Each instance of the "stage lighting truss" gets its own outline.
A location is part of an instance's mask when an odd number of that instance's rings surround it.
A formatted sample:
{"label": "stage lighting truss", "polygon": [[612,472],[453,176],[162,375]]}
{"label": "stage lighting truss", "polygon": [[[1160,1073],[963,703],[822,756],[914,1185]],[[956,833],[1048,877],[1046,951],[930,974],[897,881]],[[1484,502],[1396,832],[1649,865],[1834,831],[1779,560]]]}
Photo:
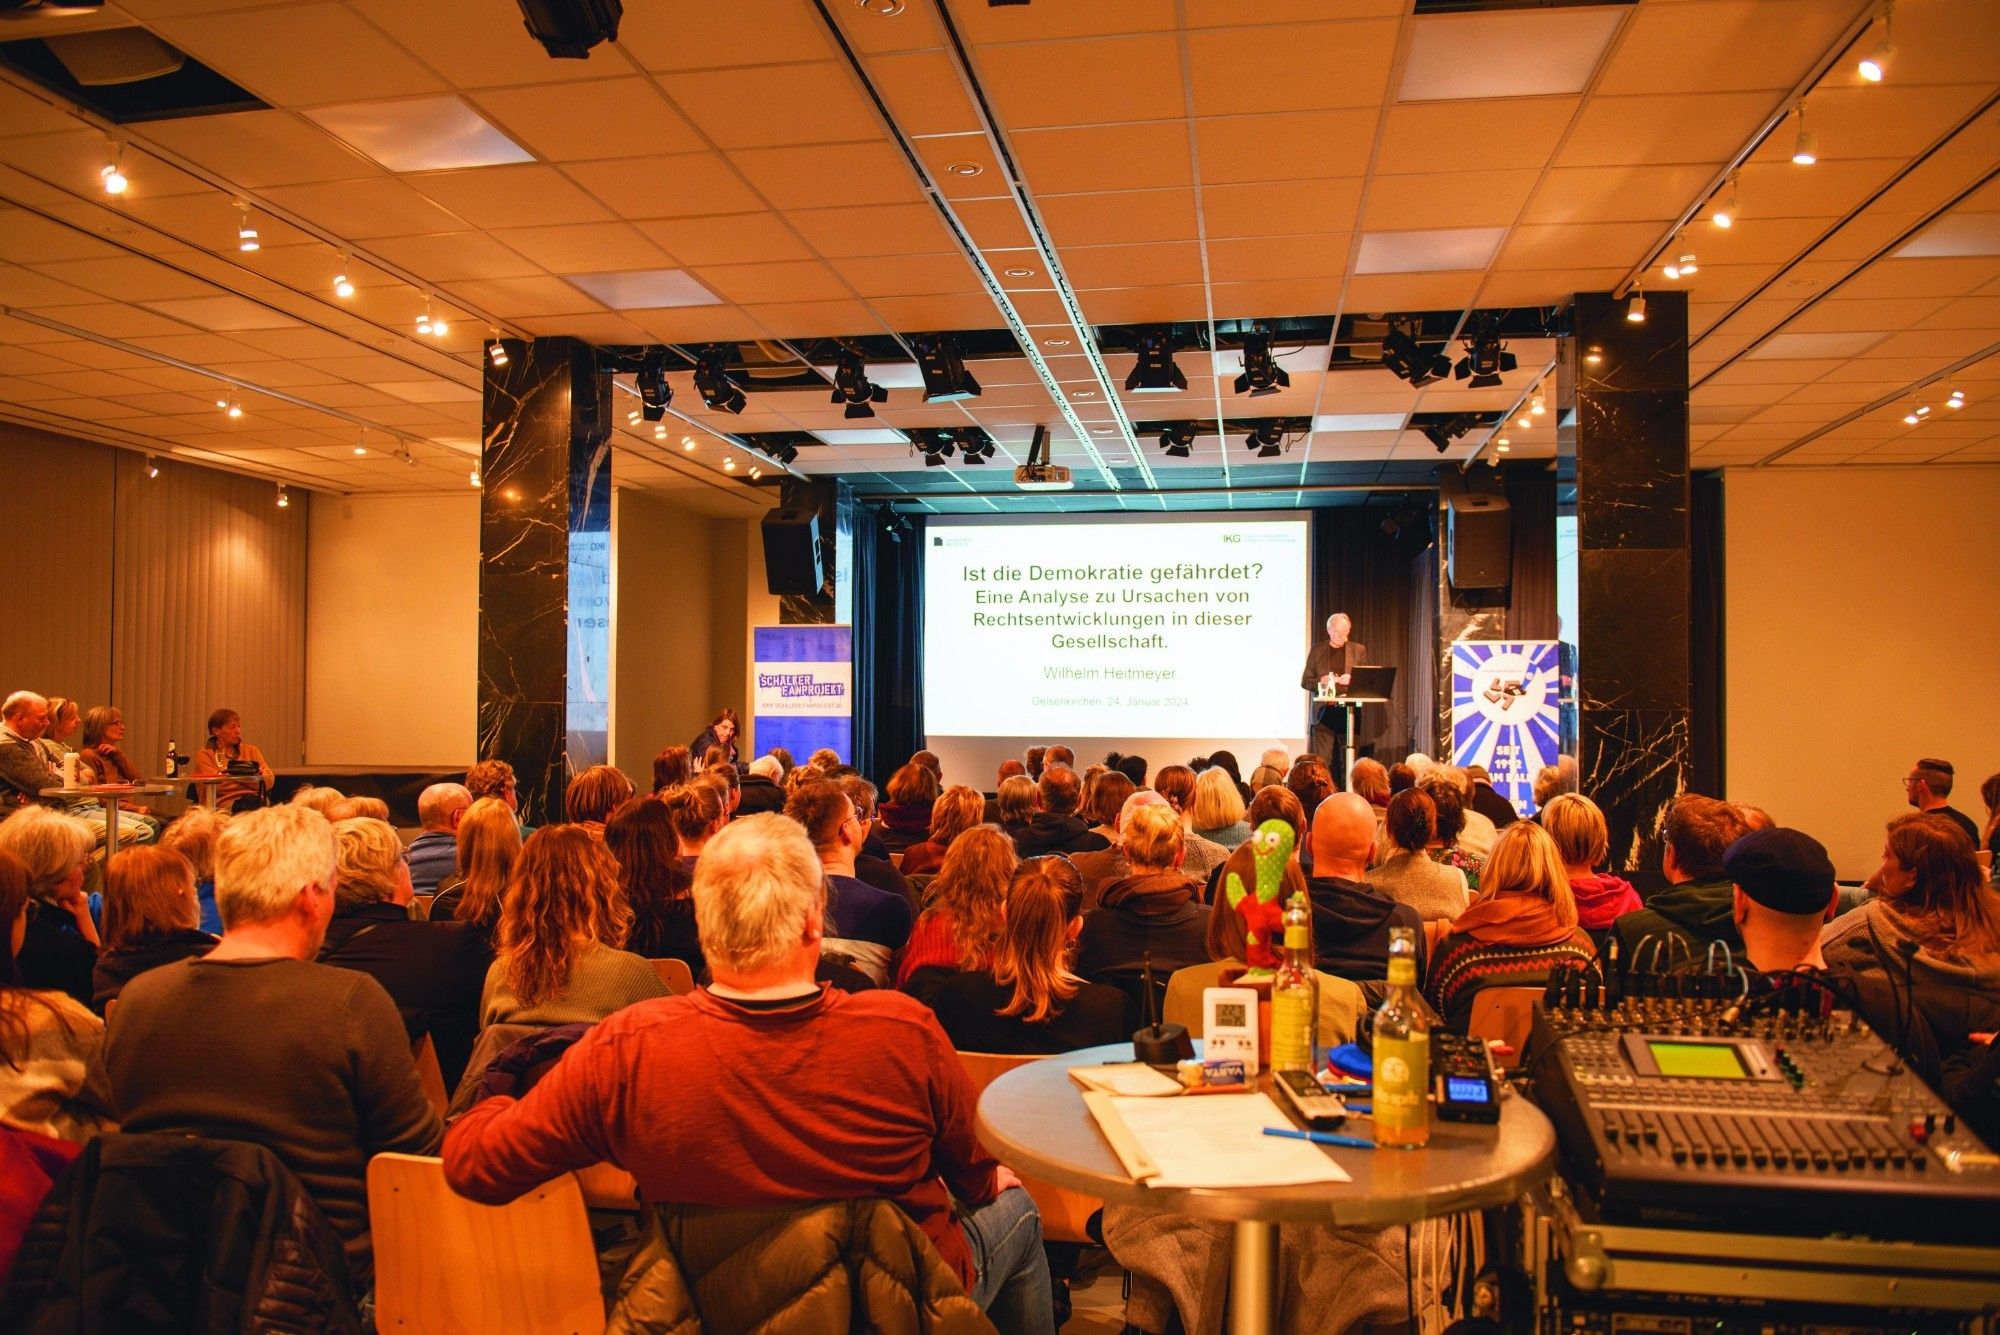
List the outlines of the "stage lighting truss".
{"label": "stage lighting truss", "polygon": [[1158,439],[1159,446],[1167,457],[1185,459],[1191,456],[1191,446],[1199,431],[1197,423],[1186,422],[1169,425],[1161,430]]}
{"label": "stage lighting truss", "polygon": [[1505,346],[1496,330],[1488,323],[1462,342],[1467,352],[1455,365],[1454,378],[1468,381],[1468,388],[1488,388],[1501,386],[1503,374],[1516,369],[1517,359]]}
{"label": "stage lighting truss", "polygon": [[955,343],[949,335],[937,334],[911,335],[909,342],[916,354],[925,389],[925,402],[957,401],[977,397],[982,393],[978,382],[965,367]]}
{"label": "stage lighting truss", "polygon": [[982,465],[994,457],[997,450],[993,440],[981,427],[927,429],[912,433],[912,448],[922,455],[926,467],[938,467],[946,465],[956,453],[961,463],[970,466]]}
{"label": "stage lighting truss", "polygon": [[1123,385],[1128,393],[1168,393],[1186,391],[1187,377],[1175,363],[1171,328],[1148,328],[1138,333],[1135,343],[1138,361]]}
{"label": "stage lighting truss", "polygon": [[850,345],[843,345],[836,356],[835,385],[831,398],[832,403],[845,404],[844,417],[848,419],[866,419],[876,416],[872,405],[885,403],[888,397],[887,390],[868,379],[863,355],[860,349]]}
{"label": "stage lighting truss", "polygon": [[1246,433],[1246,446],[1261,459],[1276,458],[1289,447],[1290,437],[1284,422],[1276,419],[1249,424]]}
{"label": "stage lighting truss", "polygon": [[647,351],[635,379],[641,402],[641,417],[645,422],[658,422],[662,420],[672,400],[672,390],[666,379],[666,354],[664,348],[652,348]]}
{"label": "stage lighting truss", "polygon": [[1243,370],[1234,381],[1235,394],[1262,397],[1275,394],[1290,385],[1290,376],[1277,362],[1271,350],[1272,336],[1268,331],[1255,330],[1243,333]]}
{"label": "stage lighting truss", "polygon": [[921,453],[926,467],[940,467],[947,464],[955,451],[953,433],[945,429],[933,429],[912,433],[912,448]]}
{"label": "stage lighting truss", "polygon": [[1454,440],[1464,435],[1478,423],[1476,418],[1460,414],[1421,427],[1422,432],[1440,454],[1447,451]]}
{"label": "stage lighting truss", "polygon": [[702,348],[698,355],[695,376],[695,386],[709,410],[736,414],[743,412],[747,402],[745,394],[728,371],[728,363],[734,352],[734,345],[716,344]]}
{"label": "stage lighting truss", "polygon": [[1420,388],[1448,376],[1453,368],[1442,343],[1420,344],[1408,328],[1396,322],[1382,340],[1381,363],[1393,373],[1413,386]]}

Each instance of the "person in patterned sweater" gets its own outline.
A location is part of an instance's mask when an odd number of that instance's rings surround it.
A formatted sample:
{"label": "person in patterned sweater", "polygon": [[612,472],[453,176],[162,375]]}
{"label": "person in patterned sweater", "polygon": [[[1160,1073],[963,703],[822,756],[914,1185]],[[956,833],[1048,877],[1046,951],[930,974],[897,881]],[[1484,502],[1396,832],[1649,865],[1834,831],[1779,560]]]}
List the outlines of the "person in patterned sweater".
{"label": "person in patterned sweater", "polygon": [[1522,820],[1503,829],[1489,858],[1477,897],[1448,927],[1433,951],[1426,977],[1425,995],[1451,1029],[1464,1033],[1476,993],[1487,986],[1543,986],[1551,970],[1561,965],[1586,965],[1596,956],[1590,938],[1579,928],[1577,908],[1556,842],[1540,826]]}

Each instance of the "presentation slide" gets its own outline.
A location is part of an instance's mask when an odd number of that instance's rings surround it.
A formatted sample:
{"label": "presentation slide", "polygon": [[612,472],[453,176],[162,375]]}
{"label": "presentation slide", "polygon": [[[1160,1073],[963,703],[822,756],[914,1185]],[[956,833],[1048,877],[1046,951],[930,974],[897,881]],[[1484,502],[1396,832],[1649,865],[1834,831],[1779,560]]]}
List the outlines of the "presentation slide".
{"label": "presentation slide", "polygon": [[[1149,742],[1207,740],[1237,746],[1295,743],[1304,733],[1305,700],[1297,681],[1309,646],[1309,525],[1298,512],[1165,516],[1099,515],[1050,520],[932,518],[926,526],[924,722],[934,749],[946,738]],[[1019,748],[979,746],[979,756],[1014,754]],[[1162,754],[1155,763],[1178,763],[1188,756]]]}

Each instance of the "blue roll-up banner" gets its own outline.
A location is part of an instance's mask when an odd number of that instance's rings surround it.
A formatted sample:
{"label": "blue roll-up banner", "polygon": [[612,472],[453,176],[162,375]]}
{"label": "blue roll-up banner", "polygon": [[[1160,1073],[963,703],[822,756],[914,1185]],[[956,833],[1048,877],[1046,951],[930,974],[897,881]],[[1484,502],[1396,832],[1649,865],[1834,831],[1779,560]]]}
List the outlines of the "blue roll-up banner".
{"label": "blue roll-up banner", "polygon": [[1452,764],[1459,766],[1482,765],[1488,770],[1494,789],[1507,798],[1524,818],[1535,814],[1532,781],[1542,766],[1554,764],[1562,750],[1562,644],[1558,641],[1462,641],[1452,644]]}
{"label": "blue roll-up banner", "polygon": [[852,684],[851,627],[833,625],[788,625],[753,629],[754,666],[752,711],[755,747],[759,755],[781,745],[801,764],[818,748],[832,748],[844,763],[852,763]]}

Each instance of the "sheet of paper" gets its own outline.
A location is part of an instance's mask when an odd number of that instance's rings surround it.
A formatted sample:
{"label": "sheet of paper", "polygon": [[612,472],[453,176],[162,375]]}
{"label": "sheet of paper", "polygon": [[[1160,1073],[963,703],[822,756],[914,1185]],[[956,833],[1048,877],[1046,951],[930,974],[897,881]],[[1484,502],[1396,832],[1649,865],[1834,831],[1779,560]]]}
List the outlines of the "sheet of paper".
{"label": "sheet of paper", "polygon": [[1263,1135],[1264,1127],[1291,1127],[1291,1122],[1266,1093],[1173,1099],[1113,1098],[1116,1113],[1158,1172],[1148,1183],[1159,1187],[1210,1187],[1275,1186],[1352,1180],[1324,1148],[1303,1140]]}
{"label": "sheet of paper", "polygon": [[1181,1094],[1183,1088],[1178,1081],[1143,1063],[1125,1063],[1071,1067],[1069,1073],[1076,1082],[1088,1088],[1123,1096],[1163,1097]]}

